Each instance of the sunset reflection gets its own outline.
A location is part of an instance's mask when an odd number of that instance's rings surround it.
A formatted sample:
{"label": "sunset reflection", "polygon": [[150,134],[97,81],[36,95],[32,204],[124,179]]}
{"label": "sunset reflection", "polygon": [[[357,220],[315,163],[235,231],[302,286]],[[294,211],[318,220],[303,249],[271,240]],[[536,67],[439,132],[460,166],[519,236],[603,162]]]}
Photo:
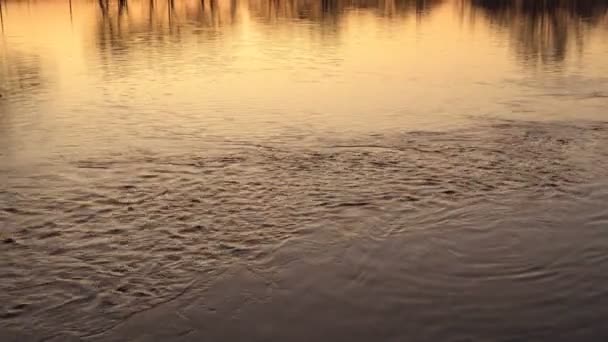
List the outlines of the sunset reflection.
{"label": "sunset reflection", "polygon": [[137,341],[141,342],[258,341],[379,341],[604,341],[608,331],[608,152],[608,0],[0,0],[0,333],[0,341]]}
{"label": "sunset reflection", "polygon": [[608,2],[601,0],[575,1],[563,0],[547,1],[504,0],[465,0],[461,2],[466,9],[470,20],[475,21],[482,17],[488,20],[491,25],[507,31],[512,41],[517,55],[526,64],[547,63],[557,63],[563,61],[573,52],[580,51],[585,48],[585,35],[596,27],[602,27],[606,29],[608,22]]}
{"label": "sunset reflection", "polygon": [[[424,16],[436,16],[446,41],[463,21],[477,30],[489,31],[487,34],[508,34],[513,54],[525,65],[561,63],[586,48],[586,42],[595,30],[606,31],[608,4],[600,0],[578,1],[464,0],[265,0],[97,0],[90,2],[73,1],[62,7],[52,2],[38,2],[36,6],[48,8],[43,13],[56,13],[53,17],[46,16],[40,20],[28,20],[41,16],[42,12],[26,11],[28,2],[6,1],[0,11],[4,33],[4,48],[10,48],[8,42],[17,38],[24,45],[36,44],[36,40],[52,35],[55,42],[54,49],[63,50],[62,42],[66,42],[68,31],[82,36],[82,40],[76,44],[87,44],[89,32],[93,28],[99,49],[111,48],[115,53],[152,40],[169,42],[194,36],[211,41],[219,41],[236,33],[255,35],[273,27],[273,35],[280,36],[288,30],[293,31],[295,26],[311,25],[306,30],[332,39],[344,34],[356,19],[359,25],[368,25],[372,22],[361,22],[366,15],[379,17],[375,22],[396,27],[413,20],[419,25],[434,19],[420,19]],[[29,32],[29,34],[13,36],[11,32]],[[435,44],[443,44],[439,37]],[[454,16],[460,16],[460,20],[454,20]]]}

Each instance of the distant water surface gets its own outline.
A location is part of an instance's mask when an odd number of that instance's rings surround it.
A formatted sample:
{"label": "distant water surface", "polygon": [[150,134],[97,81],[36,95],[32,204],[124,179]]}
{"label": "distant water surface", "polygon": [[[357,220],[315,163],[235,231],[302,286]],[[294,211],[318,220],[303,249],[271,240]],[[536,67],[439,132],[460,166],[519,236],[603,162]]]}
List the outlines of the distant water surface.
{"label": "distant water surface", "polygon": [[0,340],[208,341],[602,341],[608,339],[608,115],[608,4],[604,0],[538,1],[514,0],[234,0],[0,1]]}

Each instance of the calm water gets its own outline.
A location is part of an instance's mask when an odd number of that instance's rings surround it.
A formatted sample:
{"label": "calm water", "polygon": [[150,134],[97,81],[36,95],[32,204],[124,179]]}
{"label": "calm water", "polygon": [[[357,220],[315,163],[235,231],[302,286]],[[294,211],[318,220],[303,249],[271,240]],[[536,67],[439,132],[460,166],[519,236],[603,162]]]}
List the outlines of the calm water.
{"label": "calm water", "polygon": [[608,1],[600,0],[232,0],[22,1],[0,0],[0,255],[0,341],[52,340],[66,341],[608,341],[608,70]]}

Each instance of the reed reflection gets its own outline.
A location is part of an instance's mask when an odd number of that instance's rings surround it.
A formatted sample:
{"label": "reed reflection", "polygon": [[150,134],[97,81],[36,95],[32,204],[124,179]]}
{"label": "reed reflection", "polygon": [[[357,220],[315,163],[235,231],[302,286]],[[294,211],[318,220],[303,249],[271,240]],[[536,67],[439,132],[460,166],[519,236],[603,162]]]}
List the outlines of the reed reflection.
{"label": "reed reflection", "polygon": [[4,21],[3,8],[2,1],[0,1],[0,29],[4,34]]}
{"label": "reed reflection", "polygon": [[[393,18],[399,20],[414,16],[420,19],[449,2],[442,0],[228,0],[129,0],[98,0],[100,19],[98,30],[99,44],[103,49],[108,44],[116,45],[111,49],[123,51],[149,39],[176,41],[185,34],[192,34],[213,40],[221,38],[227,28],[251,21],[268,25],[293,25],[299,22],[308,22],[324,30],[334,32],[329,36],[338,35],[342,29],[341,24],[353,11],[371,13],[379,17]],[[566,60],[570,52],[583,49],[586,35],[593,29],[607,25],[608,2],[600,0],[566,0],[544,1],[509,0],[463,0],[459,2],[463,15],[473,21],[485,20],[488,25],[508,34],[519,60],[528,65],[545,64],[557,64]],[[137,37],[137,42],[124,43],[130,37]]]}
{"label": "reed reflection", "polygon": [[[306,34],[318,37],[325,45],[334,47],[340,44],[338,38],[343,28],[342,21],[354,10],[372,14],[376,16],[401,18],[427,15],[435,8],[444,3],[444,0],[247,0],[185,0],[181,1],[167,0],[98,0],[99,12],[96,31],[96,44],[103,60],[101,65],[107,66],[129,60],[128,54],[147,54],[146,58],[151,58],[150,53],[167,54],[203,46],[219,44],[239,28],[255,32],[260,43],[267,41],[274,42],[284,38],[276,38],[286,34],[292,39],[298,34]],[[264,53],[287,53],[277,44],[270,44]],[[203,48],[207,56],[218,52],[214,49]],[[116,65],[106,74],[121,73]]]}
{"label": "reed reflection", "polygon": [[585,40],[585,36],[592,29],[608,25],[608,2],[601,0],[563,0],[541,1],[513,0],[467,0],[462,3],[473,20],[483,17],[487,19],[491,25],[506,30],[514,44],[517,56],[526,64],[533,65],[540,64],[553,64],[562,62],[567,59],[571,49],[582,50]]}
{"label": "reed reflection", "polygon": [[445,0],[299,0],[186,0],[182,1],[168,0],[151,0],[147,1],[121,0],[98,0],[98,6],[103,17],[118,17],[128,12],[130,6],[134,6],[140,9],[147,6],[147,18],[141,15],[144,11],[136,10],[131,19],[135,21],[149,21],[170,23],[176,25],[187,23],[195,23],[199,25],[210,27],[235,24],[244,16],[253,17],[260,21],[269,22],[279,19],[321,21],[326,18],[341,18],[351,9],[371,11],[378,15],[383,16],[418,14],[427,14]]}

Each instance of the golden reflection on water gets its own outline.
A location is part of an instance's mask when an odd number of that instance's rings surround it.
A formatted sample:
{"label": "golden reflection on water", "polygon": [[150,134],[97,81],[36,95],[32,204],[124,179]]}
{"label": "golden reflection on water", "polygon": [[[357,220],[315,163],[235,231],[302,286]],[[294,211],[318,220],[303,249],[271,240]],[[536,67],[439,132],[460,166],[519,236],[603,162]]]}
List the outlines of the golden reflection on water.
{"label": "golden reflection on water", "polygon": [[[319,31],[345,31],[348,26],[342,25],[354,17],[369,15],[400,21],[414,19],[417,25],[423,23],[429,15],[439,16],[444,37],[434,37],[438,46],[450,39],[450,33],[461,29],[464,20],[477,30],[504,31],[508,33],[516,54],[524,60],[536,59],[549,63],[565,59],[571,49],[582,49],[586,36],[595,28],[606,29],[608,4],[601,0],[572,1],[568,0],[544,1],[503,0],[291,0],[92,0],[88,1],[44,1],[40,2],[20,1],[5,1],[2,6],[3,44],[10,44],[16,39],[19,45],[44,45],[46,41],[58,51],[65,51],[74,41],[70,39],[74,32],[80,35],[80,39],[89,40],[95,36],[102,46],[106,43],[121,44],[121,40],[146,32],[164,36],[194,34],[208,35],[209,39],[221,39],[222,31],[228,27],[241,30],[244,34],[261,29],[258,24],[272,24],[275,30],[282,26],[301,24],[316,24]],[[453,16],[460,16],[459,20],[454,20]]]}
{"label": "golden reflection on water", "polygon": [[590,29],[601,26],[605,29],[608,24],[607,15],[608,2],[601,0],[575,1],[566,0],[542,1],[512,0],[508,1],[484,0],[463,1],[470,20],[474,21],[481,16],[497,29],[507,31],[517,56],[525,63],[553,63],[565,60],[571,51],[580,52],[584,48],[586,35]]}
{"label": "golden reflection on water", "polygon": [[[140,138],[195,135],[201,132],[268,135],[287,130],[298,132],[337,132],[402,128],[453,126],[479,115],[519,117],[595,117],[601,113],[600,92],[607,83],[597,75],[608,74],[607,2],[590,0],[533,2],[514,0],[175,0],[88,1],[7,1],[2,3],[3,30],[0,48],[0,93],[5,95],[0,105],[15,121],[4,125],[8,133],[34,146],[49,134],[67,145],[100,144],[87,136],[104,137],[110,142]],[[40,127],[33,138],[13,127],[21,122]],[[528,98],[532,94],[563,93],[569,96]],[[581,106],[579,98],[595,98]]]}

